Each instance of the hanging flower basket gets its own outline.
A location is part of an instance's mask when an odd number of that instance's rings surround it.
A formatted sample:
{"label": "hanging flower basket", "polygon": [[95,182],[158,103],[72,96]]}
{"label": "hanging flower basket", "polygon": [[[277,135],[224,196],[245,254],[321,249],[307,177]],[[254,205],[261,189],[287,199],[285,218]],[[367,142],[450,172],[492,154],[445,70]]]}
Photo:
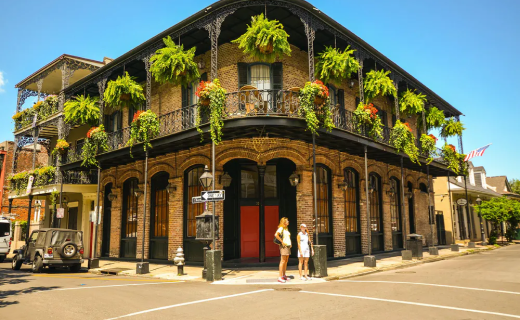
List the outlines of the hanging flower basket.
{"label": "hanging flower basket", "polygon": [[136,82],[136,78],[129,75],[127,71],[123,76],[120,76],[115,80],[108,81],[107,88],[104,93],[104,100],[107,106],[114,108],[125,107],[132,105],[138,105],[144,103],[146,99],[143,92],[143,88],[140,84]]}
{"label": "hanging flower basket", "polygon": [[129,101],[131,97],[130,94],[126,93],[124,93],[120,95],[120,100],[127,101]]}
{"label": "hanging flower basket", "polygon": [[52,151],[51,154],[53,155],[57,154],[64,155],[68,150],[70,146],[68,142],[66,140],[62,139],[58,139],[55,147]]}
{"label": "hanging flower basket", "polygon": [[199,96],[198,106],[200,112],[197,112],[196,121],[196,125],[197,131],[201,133],[201,142],[203,138],[203,132],[200,126],[202,120],[201,113],[209,114],[211,138],[214,143],[218,145],[221,141],[222,137],[222,129],[224,125],[223,119],[225,111],[226,90],[220,86],[219,79],[215,79],[213,82],[209,81],[201,81],[195,95]]}
{"label": "hanging flower basket", "polygon": [[319,80],[312,82],[307,82],[304,87],[299,91],[300,107],[298,110],[299,115],[305,118],[307,125],[307,129],[313,133],[316,133],[320,126],[330,131],[335,127],[332,121],[332,111],[330,107],[330,102],[328,88]]}
{"label": "hanging flower basket", "polygon": [[83,146],[82,153],[81,155],[83,159],[82,166],[88,167],[95,166],[99,165],[96,157],[100,152],[104,152],[108,151],[108,137],[103,125],[98,126],[100,127],[92,127],[87,133],[87,137]]}
{"label": "hanging flower basket", "polygon": [[263,46],[259,46],[259,51],[264,54],[269,54],[273,53],[274,49],[274,47],[272,41],[267,44],[268,45]]}
{"label": "hanging flower basket", "polygon": [[360,102],[358,106],[354,112],[356,131],[361,134],[366,133],[373,139],[383,139],[383,125],[381,120],[377,113],[378,113],[378,109],[374,107],[372,103],[366,105]]}
{"label": "hanging flower basket", "polygon": [[339,49],[331,47],[325,47],[325,50],[319,54],[315,73],[316,77],[326,83],[332,82],[340,86],[343,80],[350,77],[352,73],[357,73],[360,66],[358,61],[353,57],[354,50],[348,46],[343,52]]}
{"label": "hanging flower basket", "polygon": [[426,135],[428,134],[422,134],[420,139],[421,149],[422,154],[427,157],[427,164],[429,164],[433,161],[434,157],[438,156],[436,147],[436,143],[438,139],[432,134]]}
{"label": "hanging flower basket", "polygon": [[131,152],[132,146],[136,143],[143,142],[143,147],[144,151],[147,151],[147,148],[152,148],[150,141],[154,138],[159,134],[159,121],[157,116],[151,109],[146,111],[138,111],[134,116],[131,126],[130,138],[126,145],[126,146],[130,146],[130,153],[132,156]]}
{"label": "hanging flower basket", "polygon": [[406,153],[409,157],[411,161],[420,165],[418,156],[419,152],[416,143],[416,139],[412,132],[410,125],[406,122],[403,123],[398,119],[391,131],[390,136],[390,144],[396,148],[396,153],[402,152]]}

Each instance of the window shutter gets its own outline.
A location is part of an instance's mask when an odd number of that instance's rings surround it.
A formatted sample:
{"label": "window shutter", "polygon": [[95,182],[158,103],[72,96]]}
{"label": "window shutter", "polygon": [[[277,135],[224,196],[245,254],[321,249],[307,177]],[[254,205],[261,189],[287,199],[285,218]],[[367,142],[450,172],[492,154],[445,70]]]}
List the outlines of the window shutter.
{"label": "window shutter", "polygon": [[282,90],[283,88],[283,64],[280,62],[276,62],[272,64],[272,78],[273,80],[272,85],[272,89],[275,90]]}
{"label": "window shutter", "polygon": [[387,127],[388,125],[388,121],[387,112],[383,110],[376,106],[376,107],[378,110],[379,118],[380,116],[383,125]]}
{"label": "window shutter", "polygon": [[206,72],[202,74],[200,78],[200,81],[208,81],[208,77],[207,72]]}
{"label": "window shutter", "polygon": [[392,115],[392,127],[395,126],[396,121],[397,119],[396,120],[396,115]]}
{"label": "window shutter", "polygon": [[110,126],[110,115],[104,115],[104,124],[106,132],[111,132],[113,131],[111,127]]}
{"label": "window shutter", "polygon": [[337,101],[340,107],[339,108],[339,115],[340,115],[342,120],[344,121],[346,112],[345,111],[345,104],[344,89],[340,89],[338,90],[337,91]]}
{"label": "window shutter", "polygon": [[186,87],[181,87],[182,101],[182,107],[187,107],[189,102],[188,100],[189,98],[188,88]]}
{"label": "window shutter", "polygon": [[237,64],[238,70],[238,89],[248,84],[248,68],[247,63],[239,63]]}
{"label": "window shutter", "polygon": [[122,128],[122,113],[121,111],[117,111],[117,130],[123,129]]}

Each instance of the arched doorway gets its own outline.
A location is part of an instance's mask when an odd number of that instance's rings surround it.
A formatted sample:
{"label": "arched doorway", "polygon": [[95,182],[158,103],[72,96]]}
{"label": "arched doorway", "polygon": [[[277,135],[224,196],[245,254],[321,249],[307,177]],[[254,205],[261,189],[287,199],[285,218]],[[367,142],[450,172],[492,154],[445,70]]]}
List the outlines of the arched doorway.
{"label": "arched doorway", "polygon": [[168,249],[169,203],[169,195],[167,190],[168,184],[169,174],[165,172],[161,172],[154,175],[151,180],[151,211],[150,229],[149,233],[150,239],[149,243],[150,247],[150,259],[168,260]]}
{"label": "arched doorway", "polygon": [[372,251],[375,252],[383,251],[384,249],[383,217],[382,204],[381,181],[380,176],[376,173],[370,173],[369,178],[370,217],[371,235],[371,241]]}
{"label": "arched doorway", "polygon": [[410,195],[408,199],[408,206],[409,218],[410,232],[411,234],[416,233],[415,219],[414,204],[413,184],[410,182],[407,183],[407,188]]}
{"label": "arched doorway", "polygon": [[390,177],[390,190],[392,190],[390,197],[391,228],[392,232],[392,244],[393,250],[403,248],[402,227],[401,201],[401,194],[400,181],[394,177]]}
{"label": "arched doorway", "polygon": [[351,168],[344,168],[344,177],[345,189],[344,193],[345,205],[345,225],[346,247],[346,255],[362,253],[361,252],[360,216],[359,195],[359,177],[357,171]]}
{"label": "arched doorway", "polygon": [[202,164],[193,166],[187,169],[184,174],[184,184],[183,189],[184,201],[183,216],[184,225],[183,240],[185,257],[186,261],[192,261],[203,262],[203,242],[195,240],[196,236],[196,217],[204,212],[204,207],[203,203],[193,204],[191,200],[193,196],[201,196],[202,186],[199,180],[204,171],[204,167]]}
{"label": "arched doorway", "polygon": [[136,192],[138,189],[138,178],[130,178],[123,183],[123,199],[122,218],[120,254],[121,258],[136,258],[137,239],[138,203]]}
{"label": "arched doorway", "polygon": [[296,188],[291,186],[289,182],[289,177],[296,169],[295,163],[287,159],[274,159],[267,162],[265,166],[258,166],[254,161],[243,159],[234,159],[224,165],[224,169],[232,178],[232,183],[226,190],[226,199],[224,203],[224,260],[239,259],[244,262],[269,261],[271,257],[279,257],[279,250],[272,240],[280,218],[285,215],[290,221],[289,229],[293,239],[297,233],[296,204]]}
{"label": "arched doorway", "polygon": [[103,210],[103,218],[102,222],[103,224],[102,233],[101,256],[104,257],[110,257],[110,245],[111,223],[111,212],[112,204],[109,199],[109,195],[112,191],[112,183],[108,183],[104,188],[103,205],[104,203]]}
{"label": "arched doorway", "polygon": [[[317,193],[316,197],[317,203],[317,211],[318,223],[317,223],[319,234],[319,244],[321,245],[325,244],[327,249],[327,257],[334,257],[333,238],[332,204],[331,172],[329,168],[322,164],[317,164],[316,171],[316,189]],[[317,243],[316,239],[314,243]]]}

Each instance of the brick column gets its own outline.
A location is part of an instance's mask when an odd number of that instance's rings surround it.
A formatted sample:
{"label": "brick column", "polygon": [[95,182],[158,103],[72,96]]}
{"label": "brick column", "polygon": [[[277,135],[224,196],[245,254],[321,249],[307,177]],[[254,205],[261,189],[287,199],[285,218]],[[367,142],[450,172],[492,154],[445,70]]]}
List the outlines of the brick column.
{"label": "brick column", "polygon": [[364,171],[359,173],[361,178],[360,177],[360,182],[359,186],[360,186],[359,192],[360,202],[360,212],[359,210],[360,216],[359,215],[360,222],[361,246],[361,252],[364,254],[368,254],[368,241],[367,218],[366,197],[367,195],[366,190],[365,179],[365,175]]}
{"label": "brick column", "polygon": [[169,218],[168,224],[169,228],[168,235],[168,259],[173,260],[176,254],[176,250],[180,247],[183,247],[183,181],[182,176],[169,179],[169,184],[176,187],[175,191],[172,190],[169,194]]}
{"label": "brick column", "polygon": [[391,217],[390,206],[390,197],[385,192],[390,188],[389,184],[383,180],[382,182],[382,186],[381,190],[382,198],[383,222],[384,244],[384,251],[390,251],[393,249],[392,240]]}
{"label": "brick column", "polygon": [[120,257],[120,252],[121,234],[123,231],[121,230],[122,222],[121,217],[122,219],[122,188],[112,187],[112,193],[118,197],[111,203],[111,223],[110,246],[110,257],[114,257],[116,258]]}
{"label": "brick column", "polygon": [[341,175],[332,175],[332,203],[333,209],[332,213],[333,223],[333,235],[334,253],[334,257],[344,257],[346,252],[345,225],[345,210],[344,199],[345,193],[342,189],[338,188],[338,184],[343,183],[344,177]]}
{"label": "brick column", "polygon": [[[136,258],[141,260],[142,256],[143,226],[144,211],[146,213],[146,221],[144,237],[145,237],[144,254],[144,259],[149,259],[149,250],[150,214],[151,192],[151,185],[152,184],[148,183],[147,189],[147,205],[146,210],[143,210],[144,206],[144,193],[138,198],[137,229],[137,243]],[[144,191],[144,183],[139,183],[138,185],[140,190]]]}
{"label": "brick column", "polygon": [[313,207],[312,176],[312,170],[309,168],[297,168],[296,173],[300,175],[300,182],[297,187],[296,193],[297,209],[297,225],[304,223],[308,226],[309,234],[312,239],[314,232],[315,228]]}

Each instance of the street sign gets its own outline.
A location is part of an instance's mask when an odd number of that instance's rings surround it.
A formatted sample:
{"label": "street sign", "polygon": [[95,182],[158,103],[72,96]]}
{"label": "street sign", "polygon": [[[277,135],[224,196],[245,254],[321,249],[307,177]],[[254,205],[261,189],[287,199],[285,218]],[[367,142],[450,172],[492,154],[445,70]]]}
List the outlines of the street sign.
{"label": "street sign", "polygon": [[62,219],[60,218],[64,218],[64,208],[57,208],[56,217],[57,218]]}
{"label": "street sign", "polygon": [[201,196],[194,196],[196,197],[192,197],[192,204],[196,204],[203,203],[206,201],[204,200],[203,200]]}
{"label": "street sign", "polygon": [[457,204],[461,206],[463,206],[467,204],[467,200],[462,198],[461,198],[457,200]]}
{"label": "street sign", "polygon": [[225,200],[225,191],[223,190],[214,190],[210,191],[202,191],[201,196],[201,198],[205,201],[213,201],[211,202],[217,201],[221,201]]}

